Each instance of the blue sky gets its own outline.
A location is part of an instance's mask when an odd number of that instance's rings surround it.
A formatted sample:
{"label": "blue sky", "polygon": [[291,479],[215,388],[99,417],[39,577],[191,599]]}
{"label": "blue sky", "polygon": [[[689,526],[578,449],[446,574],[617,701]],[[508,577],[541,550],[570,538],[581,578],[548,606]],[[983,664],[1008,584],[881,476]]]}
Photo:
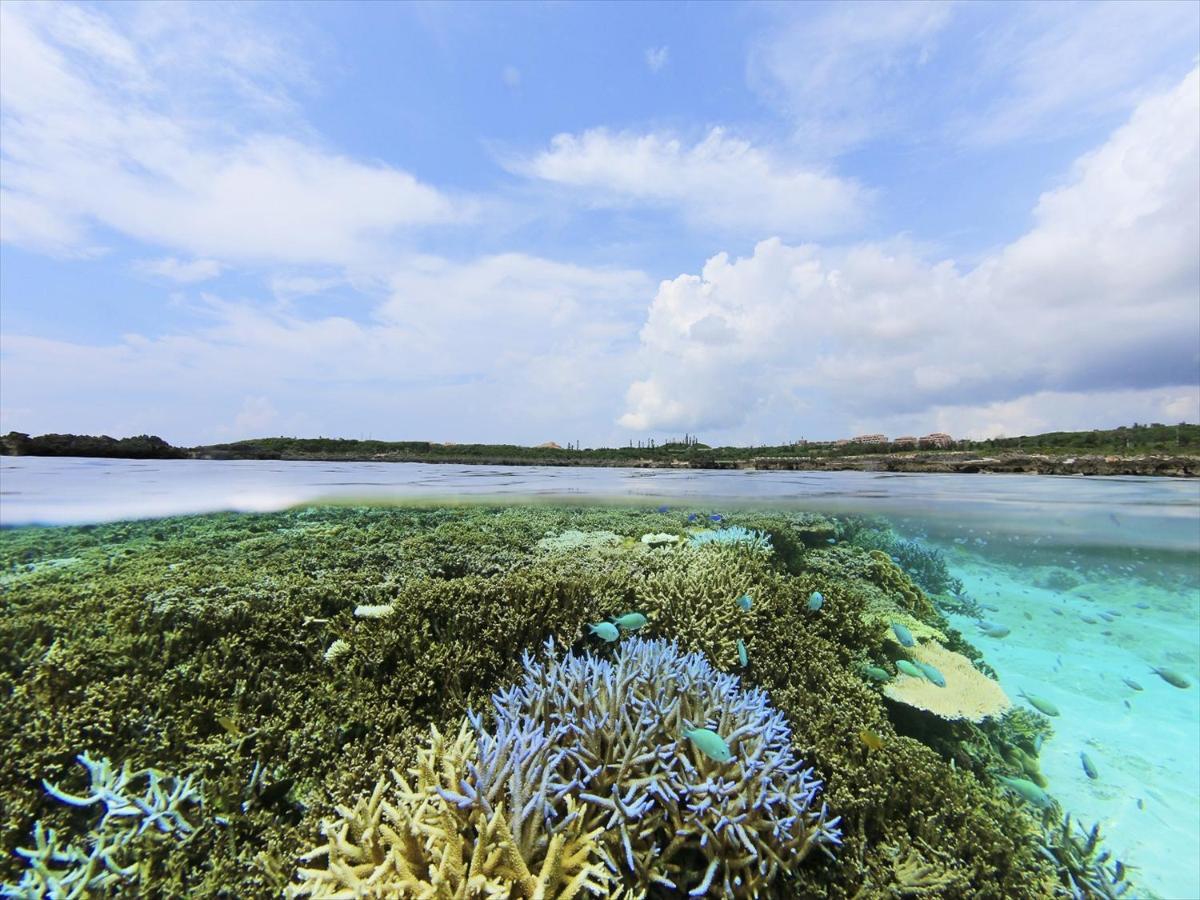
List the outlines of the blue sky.
{"label": "blue sky", "polygon": [[274,434],[599,445],[692,432],[711,442],[770,442],[867,432],[990,435],[1200,418],[1200,75],[1200,6],[1188,3],[584,4],[71,4],[5,3],[0,8],[0,430],[158,434],[179,445]]}

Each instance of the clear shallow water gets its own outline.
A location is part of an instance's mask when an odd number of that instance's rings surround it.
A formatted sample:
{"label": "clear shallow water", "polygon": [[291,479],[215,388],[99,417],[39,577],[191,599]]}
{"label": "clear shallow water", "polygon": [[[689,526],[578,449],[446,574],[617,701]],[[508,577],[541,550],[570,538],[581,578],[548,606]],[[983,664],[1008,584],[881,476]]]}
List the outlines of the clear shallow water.
{"label": "clear shallow water", "polygon": [[[1200,482],[1165,479],[910,475],[873,473],[711,472],[598,468],[462,466],[376,463],[163,461],[3,458],[0,462],[0,525],[94,522],[221,510],[267,511],[328,498],[516,501],[522,499],[683,503],[719,511],[735,505],[777,505],[823,512],[885,515],[905,537],[921,537],[944,551],[951,568],[993,622],[1012,629],[1000,640],[982,635],[972,617],[952,617],[952,623],[982,650],[1012,698],[1024,691],[1050,699],[1063,711],[1039,757],[1053,796],[1084,823],[1099,822],[1113,852],[1137,868],[1138,896],[1200,897],[1200,602]],[[1171,686],[1149,670],[1164,665],[1193,681],[1186,691]],[[1093,781],[1081,770],[1080,751],[1092,758],[1101,776]],[[1142,692],[1126,687],[1124,677],[1140,683]]]}

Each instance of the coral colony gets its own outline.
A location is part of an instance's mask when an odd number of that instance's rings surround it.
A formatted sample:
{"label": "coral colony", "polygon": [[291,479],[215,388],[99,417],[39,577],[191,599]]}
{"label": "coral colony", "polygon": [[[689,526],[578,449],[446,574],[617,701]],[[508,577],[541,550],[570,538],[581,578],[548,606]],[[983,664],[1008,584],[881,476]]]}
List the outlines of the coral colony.
{"label": "coral colony", "polygon": [[[700,653],[686,654],[667,641],[631,638],[621,645],[612,662],[587,653],[556,659],[552,640],[546,644],[544,662],[525,655],[522,682],[493,696],[494,726],[489,728],[481,714],[467,715],[476,750],[457,786],[435,786],[437,797],[454,807],[463,821],[492,822],[500,815],[525,865],[508,868],[548,872],[546,856],[558,835],[591,835],[595,858],[578,882],[606,894],[621,885],[640,892],[655,884],[697,896],[755,897],[779,875],[793,872],[815,847],[829,854],[840,842],[839,822],[818,799],[821,783],[791,752],[789,727],[761,690],[742,690],[738,677],[717,672]],[[299,895],[334,896],[335,887],[355,892],[369,884],[382,888],[388,882],[374,866],[351,874],[332,843],[309,856],[327,855],[328,870],[303,870]],[[487,885],[507,897],[504,871],[496,871]],[[392,888],[416,891],[416,884],[394,871]],[[382,858],[361,847],[343,853],[363,860]],[[346,826],[326,825],[326,834],[347,834]],[[381,867],[391,866],[391,854],[384,854]],[[545,892],[557,885],[538,882]]]}
{"label": "coral colony", "polygon": [[[59,833],[37,821],[34,826],[34,848],[17,848],[16,853],[28,861],[20,884],[0,886],[0,896],[16,898],[48,897],[74,898],[130,886],[138,877],[137,855],[131,845],[139,836],[184,838],[194,830],[183,814],[188,804],[201,805],[202,799],[190,776],[181,780],[151,768],[132,772],[129,761],[118,771],[107,758],[92,759],[86,752],[76,758],[88,771],[92,785],[85,796],[72,795],[44,781],[46,794],[63,804],[81,808],[103,806],[103,815],[84,840],[88,851],[75,843],[60,844]],[[133,784],[144,778],[147,784],[141,795],[131,789]]]}

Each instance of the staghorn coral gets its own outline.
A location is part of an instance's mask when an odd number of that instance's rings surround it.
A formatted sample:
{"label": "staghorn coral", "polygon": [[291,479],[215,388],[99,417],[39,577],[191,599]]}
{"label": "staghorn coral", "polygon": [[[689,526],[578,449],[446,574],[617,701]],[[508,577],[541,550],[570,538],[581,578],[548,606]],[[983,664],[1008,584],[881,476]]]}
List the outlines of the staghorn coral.
{"label": "staghorn coral", "polygon": [[427,746],[418,751],[416,764],[409,770],[411,785],[398,771],[379,780],[369,799],[361,797],[353,807],[338,806],[340,821],[327,821],[321,826],[327,842],[301,856],[302,863],[325,858],[325,868],[301,866],[296,874],[299,883],[288,886],[287,897],[340,898],[379,896],[422,898],[559,898],[569,900],[585,889],[595,893],[605,893],[610,880],[599,860],[598,829],[586,833],[574,798],[565,799],[565,814],[556,821],[526,814],[519,808],[506,812],[502,801],[485,808],[464,809],[446,799],[449,793],[463,784],[478,753],[475,735],[465,720],[452,744],[434,726]]}
{"label": "staghorn coral", "polygon": [[711,544],[739,544],[759,553],[770,554],[773,550],[770,536],[764,533],[751,530],[741,526],[733,525],[721,529],[692,532],[687,543],[692,547],[699,547]]}
{"label": "staghorn coral", "polygon": [[1040,851],[1056,868],[1059,879],[1054,895],[1070,897],[1074,900],[1114,900],[1123,896],[1132,888],[1126,866],[1118,860],[1109,865],[1110,851],[1100,851],[1100,835],[1098,822],[1089,830],[1078,824],[1078,833],[1072,829],[1071,817],[1068,813],[1062,821],[1046,826],[1042,835]]}
{"label": "staghorn coral", "polygon": [[999,715],[1011,707],[1011,702],[999,684],[977,670],[968,658],[932,642],[925,642],[910,648],[908,652],[917,662],[933,666],[941,672],[947,683],[942,688],[925,679],[901,674],[883,687],[883,693],[893,700],[931,713],[945,719],[965,719],[978,723],[986,718]]}
{"label": "staghorn coral", "polygon": [[735,600],[746,592],[757,593],[755,586],[770,576],[764,558],[737,544],[728,545],[714,544],[701,551],[690,550],[670,555],[665,564],[634,581],[635,604],[651,621],[657,633],[671,636],[687,650],[702,652],[723,669],[733,669],[738,660],[736,640],[745,636],[752,618],[766,614],[761,597],[749,613],[739,608]]}
{"label": "staghorn coral", "polygon": [[[827,852],[841,840],[837,823],[817,801],[820,784],[791,752],[789,727],[760,690],[742,691],[738,677],[715,672],[701,654],[682,654],[674,644],[634,638],[622,643],[613,662],[586,655],[555,659],[553,643],[548,641],[545,663],[526,655],[523,682],[494,696],[496,728],[490,733],[479,716],[470,717],[479,735],[479,757],[457,791],[440,792],[461,809],[489,815],[501,806],[520,811],[512,832],[523,847],[542,823],[571,817],[562,803],[578,797],[584,829],[602,835],[601,853],[611,873],[636,892],[654,885],[728,897],[758,897],[783,875],[792,873],[815,847]],[[685,728],[709,727],[721,734],[734,754],[728,763],[713,762],[682,737]]]}
{"label": "staghorn coral", "polygon": [[[172,778],[153,768],[134,771],[128,761],[117,771],[107,758],[92,759],[86,752],[76,758],[88,771],[91,783],[87,795],[75,796],[43,781],[47,795],[65,805],[82,808],[103,805],[104,813],[85,838],[86,851],[74,842],[61,846],[58,832],[39,821],[34,824],[34,848],[17,848],[15,852],[26,860],[27,867],[19,883],[0,885],[0,896],[73,898],[134,886],[139,876],[137,843],[144,836],[156,840],[168,835],[183,840],[195,830],[184,814],[186,807],[202,804],[202,798],[190,775],[185,779]],[[140,794],[133,790],[134,783],[145,778],[146,788]],[[129,861],[121,866],[118,856]]]}
{"label": "staghorn coral", "polygon": [[604,530],[585,532],[573,528],[556,535],[548,535],[538,540],[535,545],[536,549],[544,553],[577,553],[612,547],[621,543],[621,537],[613,532]]}

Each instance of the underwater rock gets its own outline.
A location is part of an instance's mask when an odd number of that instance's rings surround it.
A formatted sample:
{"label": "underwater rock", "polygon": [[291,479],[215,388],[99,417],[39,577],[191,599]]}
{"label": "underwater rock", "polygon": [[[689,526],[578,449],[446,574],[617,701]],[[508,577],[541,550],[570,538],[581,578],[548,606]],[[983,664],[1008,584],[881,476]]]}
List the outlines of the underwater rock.
{"label": "underwater rock", "polygon": [[[892,700],[929,712],[941,718],[951,720],[964,719],[975,722],[999,715],[1011,707],[1011,702],[999,684],[976,669],[968,658],[930,641],[915,647],[910,651],[919,665],[928,665],[944,677],[945,686],[939,686],[923,677],[903,679],[890,682],[883,687],[884,694]],[[903,669],[904,660],[899,660],[896,666]]]}

